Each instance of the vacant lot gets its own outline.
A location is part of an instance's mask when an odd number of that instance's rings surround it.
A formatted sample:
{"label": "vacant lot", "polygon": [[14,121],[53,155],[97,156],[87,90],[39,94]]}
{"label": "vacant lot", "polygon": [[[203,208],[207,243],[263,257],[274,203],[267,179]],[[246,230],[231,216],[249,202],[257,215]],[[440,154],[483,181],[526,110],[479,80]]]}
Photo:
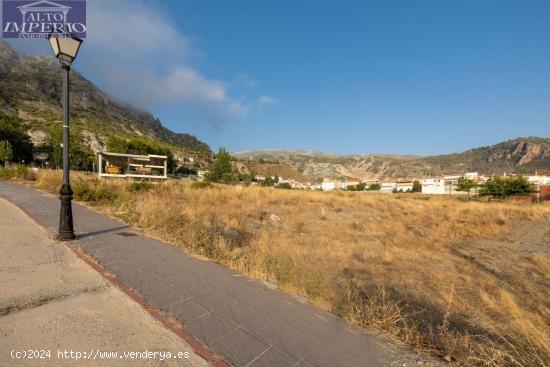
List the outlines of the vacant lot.
{"label": "vacant lot", "polygon": [[[124,181],[101,181],[78,174],[72,181],[77,200],[84,201],[129,223],[147,233],[172,242],[189,252],[205,256],[257,279],[267,279],[277,282],[282,289],[307,297],[310,302],[331,310],[351,321],[462,365],[505,366],[550,366],[550,205],[534,205],[520,202],[480,202],[411,195],[386,195],[359,193],[323,193],[250,187],[212,186],[168,182],[156,185],[134,184]],[[61,177],[57,172],[39,173],[34,187],[57,193]]]}

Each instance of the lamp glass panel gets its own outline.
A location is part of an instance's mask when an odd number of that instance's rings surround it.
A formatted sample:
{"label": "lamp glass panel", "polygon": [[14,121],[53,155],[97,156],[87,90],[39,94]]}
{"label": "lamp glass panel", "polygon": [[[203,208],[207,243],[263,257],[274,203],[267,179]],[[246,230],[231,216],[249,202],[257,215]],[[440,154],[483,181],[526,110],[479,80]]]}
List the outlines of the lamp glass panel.
{"label": "lamp glass panel", "polygon": [[72,59],[71,62],[75,58],[81,43],[79,40],[77,40],[70,38],[58,38],[60,54],[61,53],[67,56]]}
{"label": "lamp glass panel", "polygon": [[58,57],[60,59],[67,61],[67,62],[72,63],[74,60],[75,59],[67,55],[60,53]]}
{"label": "lamp glass panel", "polygon": [[59,50],[58,39],[54,37],[51,37],[49,40],[51,46],[55,56],[58,57],[59,53]]}

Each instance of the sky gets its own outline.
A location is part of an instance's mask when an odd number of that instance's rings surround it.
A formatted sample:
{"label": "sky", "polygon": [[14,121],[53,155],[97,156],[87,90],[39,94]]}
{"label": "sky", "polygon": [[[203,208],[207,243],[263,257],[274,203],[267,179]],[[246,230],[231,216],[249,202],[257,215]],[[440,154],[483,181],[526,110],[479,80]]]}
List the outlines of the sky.
{"label": "sky", "polygon": [[[216,150],[220,147],[235,151],[266,149],[301,149],[350,154],[356,153],[413,154],[425,155],[456,152],[523,136],[550,137],[550,2],[546,0],[357,0],[296,1],[220,0],[87,0],[87,37],[74,67],[105,91],[152,113],[173,131],[193,134]],[[11,43],[27,53],[50,53],[45,41],[19,40]]]}

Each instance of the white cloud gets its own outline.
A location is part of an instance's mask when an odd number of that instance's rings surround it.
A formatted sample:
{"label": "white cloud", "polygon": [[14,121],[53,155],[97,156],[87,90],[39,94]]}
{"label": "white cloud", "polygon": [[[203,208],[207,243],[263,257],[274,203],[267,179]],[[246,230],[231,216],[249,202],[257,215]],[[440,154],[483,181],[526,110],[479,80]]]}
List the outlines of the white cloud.
{"label": "white cloud", "polygon": [[280,102],[279,100],[270,96],[263,95],[258,98],[256,102],[256,105],[261,108],[279,104]]}
{"label": "white cloud", "polygon": [[217,123],[246,114],[251,110],[241,100],[230,96],[227,83],[204,76],[192,65],[192,61],[197,58],[198,52],[193,48],[189,37],[182,33],[157,9],[140,0],[88,0],[88,30],[84,50],[87,60],[82,61],[84,68],[94,68],[98,84],[112,94],[144,108],[150,108],[162,106],[177,106],[187,108],[200,118]]}
{"label": "white cloud", "polygon": [[[269,96],[261,96],[255,100],[247,102],[246,98],[233,96],[230,89],[238,89],[242,87],[253,89],[259,84],[253,77],[244,72],[239,74],[230,82],[226,82],[205,76],[194,65],[200,54],[193,45],[190,37],[184,34],[164,15],[156,8],[143,0],[87,0],[87,36],[82,47],[75,67],[93,80],[108,93],[143,109],[170,107],[184,108],[183,112],[197,121],[208,121],[216,124],[247,115],[253,110],[277,104],[278,100]],[[9,40],[18,48],[30,53],[47,53],[52,52],[45,40]]]}

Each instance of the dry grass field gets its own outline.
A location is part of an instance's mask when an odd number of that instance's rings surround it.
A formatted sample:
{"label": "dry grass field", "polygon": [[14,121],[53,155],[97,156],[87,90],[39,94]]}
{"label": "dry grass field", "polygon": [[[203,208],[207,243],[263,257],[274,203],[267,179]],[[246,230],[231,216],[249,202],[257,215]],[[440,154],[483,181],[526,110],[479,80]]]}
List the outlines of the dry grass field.
{"label": "dry grass field", "polygon": [[[457,365],[472,366],[550,366],[550,204],[534,205],[522,202],[483,202],[408,194],[327,193],[285,190],[255,187],[209,186],[178,182],[161,183],[153,187],[121,181],[98,180],[89,176],[75,175],[72,180],[76,198],[129,223],[144,232],[176,244],[187,252],[206,257],[257,279],[276,281],[282,290],[308,297],[310,301],[370,330],[390,336],[419,350],[435,354]],[[32,185],[45,191],[58,192],[61,176],[57,172],[42,171]]]}

